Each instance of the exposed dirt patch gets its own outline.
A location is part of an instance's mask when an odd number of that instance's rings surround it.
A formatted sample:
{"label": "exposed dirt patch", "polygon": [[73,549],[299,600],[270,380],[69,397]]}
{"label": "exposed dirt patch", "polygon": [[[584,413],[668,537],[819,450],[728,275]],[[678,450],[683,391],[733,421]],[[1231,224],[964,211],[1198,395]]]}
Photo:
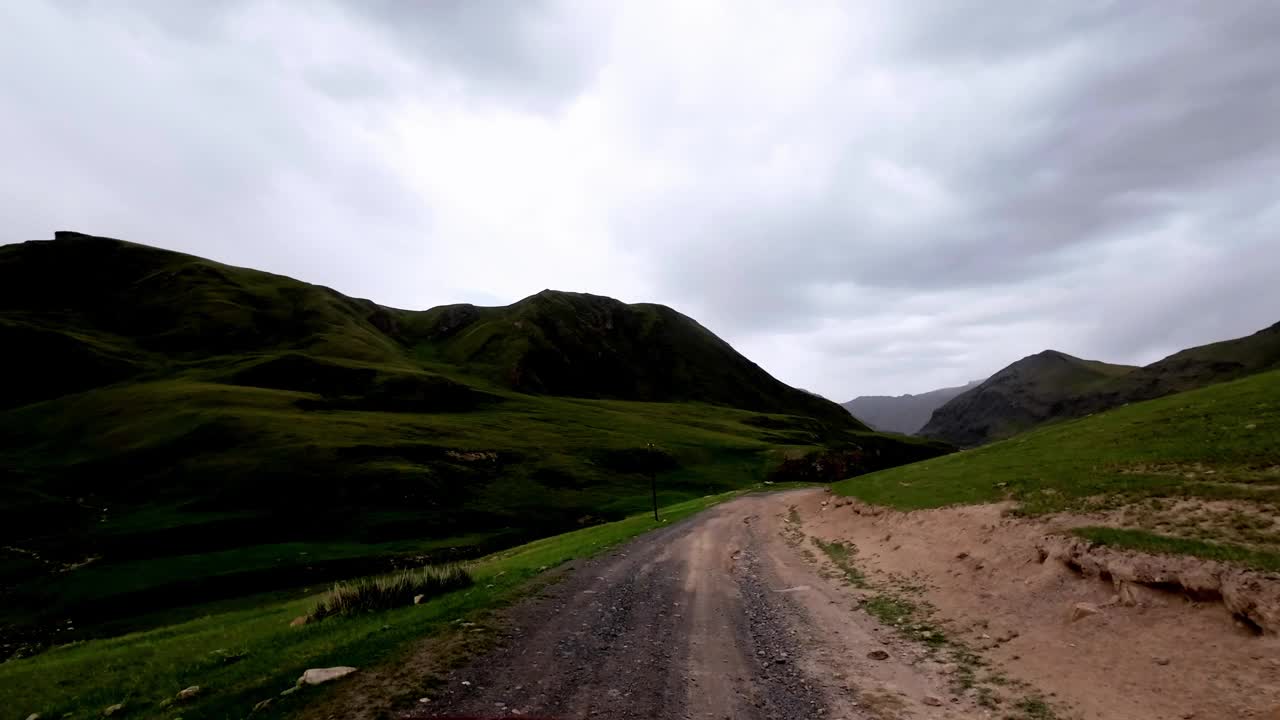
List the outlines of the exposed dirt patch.
{"label": "exposed dirt patch", "polygon": [[[1185,590],[1200,579],[1223,594],[1223,569],[1215,563],[1187,559],[1182,569],[1144,563],[1137,554],[1088,547],[1083,541],[1046,540],[1046,535],[1080,523],[1081,518],[1030,520],[1007,517],[1007,503],[900,513],[822,494],[811,494],[794,500],[804,533],[854,549],[858,568],[871,582],[897,585],[907,599],[922,602],[936,610],[929,622],[991,663],[988,670],[1046,691],[1050,704],[1065,706],[1067,717],[1127,719],[1267,717],[1280,710],[1280,637],[1260,634],[1232,614],[1242,609]],[[1271,580],[1261,574],[1237,572],[1230,577],[1256,583],[1252,597],[1272,597]],[[1023,717],[1039,717],[1041,700],[1029,697],[1012,706]]]}

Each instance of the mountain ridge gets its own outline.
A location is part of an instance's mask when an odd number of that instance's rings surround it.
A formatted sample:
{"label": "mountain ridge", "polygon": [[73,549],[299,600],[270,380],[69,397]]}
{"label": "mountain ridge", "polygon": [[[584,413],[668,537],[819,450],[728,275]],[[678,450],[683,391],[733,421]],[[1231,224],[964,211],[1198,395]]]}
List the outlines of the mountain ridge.
{"label": "mountain ridge", "polygon": [[931,417],[934,410],[960,394],[980,384],[982,380],[974,380],[962,386],[948,387],[916,394],[906,394],[895,396],[879,395],[859,396],[840,405],[874,430],[912,435],[919,432]]}
{"label": "mountain ridge", "polygon": [[1057,350],[1045,350],[1025,357],[1003,368],[975,387],[960,394],[938,408],[920,431],[920,436],[946,440],[966,448],[1011,435],[1053,418],[1061,411],[1062,398],[1074,392],[1080,392],[1094,384],[1131,371],[1132,367],[1078,358]]}
{"label": "mountain ridge", "polygon": [[1280,368],[1280,322],[1248,335],[1189,348],[1142,367],[1134,367],[1082,360],[1052,349],[1023,358],[993,375],[987,382],[998,381],[992,386],[982,385],[960,395],[937,409],[919,435],[947,441],[964,447],[1004,438],[1047,422],[1084,416],[1130,403],[1154,399]]}

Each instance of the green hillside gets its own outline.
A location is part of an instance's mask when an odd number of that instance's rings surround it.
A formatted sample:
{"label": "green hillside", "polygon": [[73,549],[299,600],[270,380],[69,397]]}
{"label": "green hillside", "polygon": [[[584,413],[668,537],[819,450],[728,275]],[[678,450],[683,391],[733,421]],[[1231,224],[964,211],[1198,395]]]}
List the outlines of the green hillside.
{"label": "green hillside", "polygon": [[78,637],[167,622],[173,609],[436,560],[474,556],[537,537],[624,517],[648,505],[650,473],[657,476],[660,502],[671,503],[744,486],[769,478],[806,477],[806,456],[838,458],[853,473],[946,453],[947,446],[870,432],[838,406],[778,382],[698,324],[668,308],[548,291],[505,308],[451,306],[420,312],[395,310],[283,277],[110,239],[60,233],[58,240],[0,247],[0,339],[11,349],[0,361],[0,577],[6,600],[0,614],[0,644],[8,655],[47,643],[52,622],[73,616]]}
{"label": "green hillside", "polygon": [[1133,402],[1148,400],[1242,377],[1280,367],[1280,323],[1248,336],[1188,349],[1141,368],[1083,360],[1054,351],[1046,351],[1015,362],[978,387],[968,391],[938,408],[919,434],[963,446],[973,446],[1012,435],[1047,422],[1088,415]]}
{"label": "green hillside", "polygon": [[[1014,499],[1022,513],[1039,514],[1067,510],[1126,510],[1119,517],[1129,532],[1105,529],[1094,534],[1111,542],[1149,549],[1157,547],[1239,561],[1257,567],[1280,570],[1280,412],[1280,371],[1269,372],[1132,405],[1089,417],[1052,424],[972,450],[846,480],[833,487],[839,493],[906,510]],[[1203,507],[1208,500],[1230,501],[1219,507]]]}
{"label": "green hillside", "polygon": [[979,385],[960,394],[939,407],[920,431],[921,436],[938,439],[960,446],[973,446],[1010,436],[1046,421],[1062,416],[1071,401],[1101,384],[1130,372],[1133,367],[1080,359],[1057,351],[1047,350],[1020,360],[1001,370]]}

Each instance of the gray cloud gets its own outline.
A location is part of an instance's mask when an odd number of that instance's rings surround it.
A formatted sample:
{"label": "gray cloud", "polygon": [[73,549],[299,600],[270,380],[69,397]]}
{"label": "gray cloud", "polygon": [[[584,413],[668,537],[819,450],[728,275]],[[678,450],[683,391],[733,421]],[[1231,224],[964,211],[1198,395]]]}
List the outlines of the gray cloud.
{"label": "gray cloud", "polygon": [[1024,2],[872,3],[832,6],[442,2],[225,3],[185,6],[148,0],[122,4],[68,0],[0,7],[10,40],[0,47],[0,122],[9,172],[0,179],[0,206],[8,241],[43,236],[62,226],[117,235],[293,275],[390,304],[414,307],[453,301],[506,302],[549,286],[671,304],[702,321],[783,379],[842,400],[857,394],[915,392],[966,382],[1045,347],[1116,362],[1147,362],[1188,345],[1241,335],[1275,322],[1280,300],[1280,82],[1280,11],[1267,4],[1069,2],[1029,10]]}

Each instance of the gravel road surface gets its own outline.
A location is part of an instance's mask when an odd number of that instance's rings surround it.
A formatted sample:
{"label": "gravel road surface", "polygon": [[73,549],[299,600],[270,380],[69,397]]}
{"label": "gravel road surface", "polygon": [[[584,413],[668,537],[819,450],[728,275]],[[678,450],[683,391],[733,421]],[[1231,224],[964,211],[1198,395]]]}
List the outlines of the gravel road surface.
{"label": "gravel road surface", "polygon": [[498,647],[451,674],[445,691],[403,718],[634,718],[638,719],[981,718],[989,713],[948,692],[947,679],[921,660],[922,654],[858,609],[856,592],[817,570],[810,546],[787,519],[792,502],[817,490],[745,496],[641,537],[577,566],[565,580],[510,611],[510,632]]}

